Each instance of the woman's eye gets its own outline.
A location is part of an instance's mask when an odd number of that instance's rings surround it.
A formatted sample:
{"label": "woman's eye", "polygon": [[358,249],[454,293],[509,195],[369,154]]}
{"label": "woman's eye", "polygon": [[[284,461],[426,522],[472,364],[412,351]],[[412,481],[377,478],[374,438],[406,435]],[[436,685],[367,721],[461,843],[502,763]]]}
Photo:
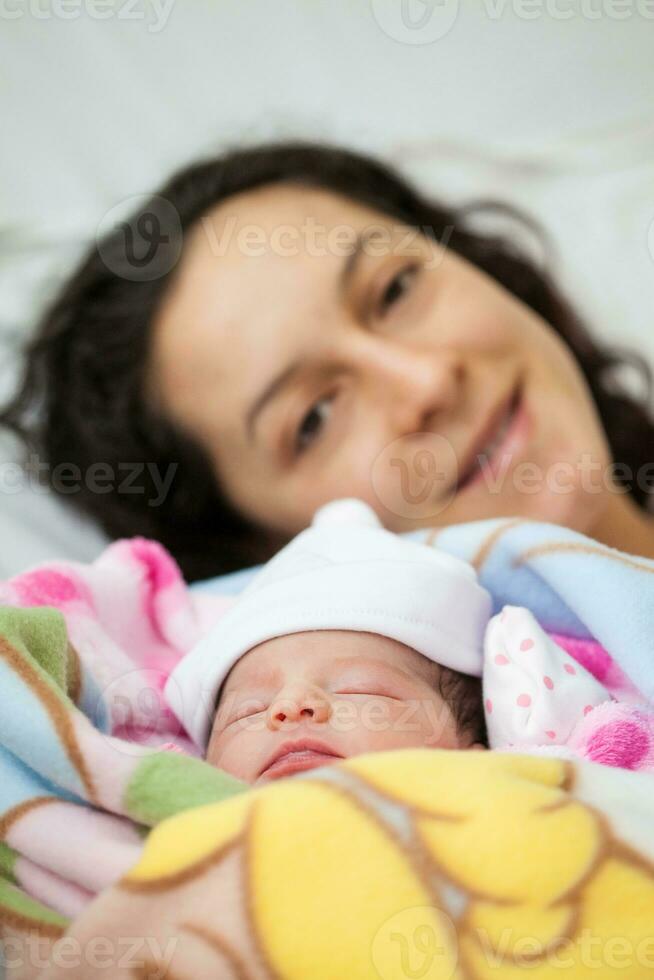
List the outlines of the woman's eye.
{"label": "woman's eye", "polygon": [[380,298],[378,305],[378,313],[383,316],[386,312],[408,292],[419,271],[419,266],[414,263],[399,271],[390,281],[386,286]]}
{"label": "woman's eye", "polygon": [[297,431],[295,441],[295,450],[298,454],[303,452],[319,435],[329,415],[328,407],[330,406],[333,397],[328,398],[324,398],[317,402],[304,417]]}

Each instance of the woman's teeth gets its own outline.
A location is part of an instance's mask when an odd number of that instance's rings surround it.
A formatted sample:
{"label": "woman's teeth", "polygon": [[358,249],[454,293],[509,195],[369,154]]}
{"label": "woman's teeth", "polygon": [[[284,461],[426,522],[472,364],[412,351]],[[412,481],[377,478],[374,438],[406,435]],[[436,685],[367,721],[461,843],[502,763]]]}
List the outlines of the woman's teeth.
{"label": "woman's teeth", "polygon": [[490,460],[500,447],[506,436],[512,420],[513,412],[512,407],[502,421],[492,438],[477,455],[477,462],[481,465],[483,458]]}
{"label": "woman's teeth", "polygon": [[[511,449],[511,457],[514,451],[519,447],[520,440],[525,438],[526,422],[522,414],[522,394],[520,389],[516,389],[507,407],[504,415],[496,427],[494,433],[482,447],[476,451],[466,470],[456,485],[457,492],[465,489],[470,485],[475,485],[489,473],[497,469],[499,465],[495,458],[504,445]],[[520,431],[516,433],[516,425]]]}

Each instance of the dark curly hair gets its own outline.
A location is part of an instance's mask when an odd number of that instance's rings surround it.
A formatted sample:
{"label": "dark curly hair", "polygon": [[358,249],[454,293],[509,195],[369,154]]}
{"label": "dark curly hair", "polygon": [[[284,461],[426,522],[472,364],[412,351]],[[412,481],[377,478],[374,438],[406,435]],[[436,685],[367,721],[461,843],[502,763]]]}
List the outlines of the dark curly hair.
{"label": "dark curly hair", "polygon": [[[426,198],[390,167],[366,156],[340,148],[303,143],[282,143],[237,150],[193,164],[179,172],[120,226],[111,230],[92,248],[46,312],[26,350],[24,376],[15,396],[0,414],[0,421],[20,436],[30,450],[51,467],[72,462],[83,472],[95,464],[106,464],[115,473],[119,465],[148,463],[160,472],[177,463],[174,481],[164,501],[155,507],[148,505],[158,492],[147,469],[142,493],[123,493],[115,486],[100,494],[82,486],[71,502],[88,514],[112,537],[140,534],[158,539],[172,552],[189,580],[225,573],[266,560],[280,544],[245,519],[224,497],[206,453],[190,438],[148,403],[145,384],[152,324],[179,265],[156,248],[144,274],[136,274],[129,238],[143,232],[143,222],[170,208],[176,216],[180,250],[183,235],[217,204],[236,194],[278,182],[322,188],[359,202],[441,241],[487,273],[546,320],[570,346],[589,385],[615,459],[638,472],[653,444],[654,424],[648,410],[648,394],[640,400],[616,383],[615,370],[627,360],[637,363],[649,386],[651,380],[644,362],[623,351],[609,349],[595,342],[542,266],[513,236],[483,233],[474,222],[484,205],[453,208]],[[631,492],[638,505],[645,506],[646,490],[632,485]]]}

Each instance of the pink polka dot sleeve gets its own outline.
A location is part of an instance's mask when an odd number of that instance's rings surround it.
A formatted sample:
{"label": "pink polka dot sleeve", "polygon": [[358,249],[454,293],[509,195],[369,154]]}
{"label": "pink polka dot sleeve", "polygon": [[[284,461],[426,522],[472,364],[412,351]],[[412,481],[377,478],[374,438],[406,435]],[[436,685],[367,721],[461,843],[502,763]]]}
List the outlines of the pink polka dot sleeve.
{"label": "pink polka dot sleeve", "polygon": [[484,700],[490,748],[506,748],[566,745],[577,723],[596,706],[612,699],[608,690],[547,635],[528,609],[521,607],[508,606],[490,620],[485,636],[483,678]]}

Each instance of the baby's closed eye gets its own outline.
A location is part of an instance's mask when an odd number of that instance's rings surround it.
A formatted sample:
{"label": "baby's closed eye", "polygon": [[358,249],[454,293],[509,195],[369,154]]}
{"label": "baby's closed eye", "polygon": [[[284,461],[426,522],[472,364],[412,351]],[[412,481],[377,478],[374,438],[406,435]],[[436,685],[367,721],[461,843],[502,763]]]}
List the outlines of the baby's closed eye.
{"label": "baby's closed eye", "polygon": [[248,699],[240,704],[226,715],[225,720],[219,719],[222,723],[222,727],[225,728],[248,717],[252,717],[267,710],[269,703],[258,699]]}
{"label": "baby's closed eye", "polygon": [[366,671],[357,669],[343,671],[340,677],[333,679],[332,694],[337,695],[361,694],[371,697],[391,698],[395,701],[404,701],[412,692],[412,688],[403,679],[382,670]]}
{"label": "baby's closed eye", "polygon": [[398,693],[392,693],[386,689],[380,689],[372,685],[363,685],[361,686],[349,685],[346,687],[340,688],[333,693],[336,695],[358,695],[367,696],[384,697],[395,700],[405,700]]}

